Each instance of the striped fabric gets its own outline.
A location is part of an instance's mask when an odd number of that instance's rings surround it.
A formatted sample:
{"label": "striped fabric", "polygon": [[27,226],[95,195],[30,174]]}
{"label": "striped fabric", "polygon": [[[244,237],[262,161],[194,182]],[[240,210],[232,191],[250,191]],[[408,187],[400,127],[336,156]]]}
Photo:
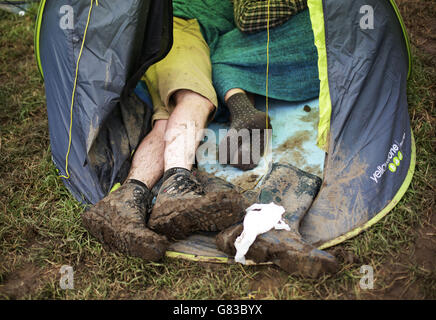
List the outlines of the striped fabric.
{"label": "striped fabric", "polygon": [[[236,27],[245,33],[252,33],[267,29],[268,13],[268,0],[232,0],[234,7],[234,15]],[[282,24],[295,14],[307,8],[307,0],[270,0],[269,10],[270,18],[269,27],[272,28]]]}

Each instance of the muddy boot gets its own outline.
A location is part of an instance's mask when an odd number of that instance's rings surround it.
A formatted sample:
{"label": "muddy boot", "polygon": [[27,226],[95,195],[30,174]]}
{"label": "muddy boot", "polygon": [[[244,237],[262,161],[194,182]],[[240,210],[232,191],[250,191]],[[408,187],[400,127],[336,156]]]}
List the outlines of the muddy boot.
{"label": "muddy boot", "polygon": [[[205,192],[212,192],[233,191],[241,193],[245,190],[223,179],[218,177],[213,174],[197,169],[193,169],[192,172],[194,176],[195,176],[202,186]],[[243,197],[242,200],[248,200]]]}
{"label": "muddy boot", "polygon": [[258,192],[251,190],[245,190],[235,185],[234,184],[207,172],[195,169],[194,168],[193,173],[201,184],[206,192],[216,192],[231,191],[235,191],[241,194],[244,211],[243,215],[238,223],[242,221],[243,217],[245,214],[245,208],[247,208],[253,204],[258,200]]}
{"label": "muddy boot", "polygon": [[[292,231],[278,230],[272,230],[264,234],[259,235],[247,253],[246,257],[257,262],[265,262],[270,261],[290,273],[295,273],[302,276],[315,278],[324,273],[333,273],[337,271],[338,266],[334,257],[328,253],[317,249],[305,241],[299,233],[299,225],[306,212],[310,207],[321,186],[321,179],[289,165],[281,164],[273,164],[269,173],[265,178],[256,202],[261,203],[270,203],[271,201],[284,207],[286,211],[282,218],[290,227]],[[234,255],[236,251],[234,244],[235,240],[243,232],[243,225],[239,224],[220,233],[217,237],[217,247],[227,254]]]}
{"label": "muddy boot", "polygon": [[118,251],[122,253],[152,261],[156,261],[162,258],[169,244],[165,236],[160,235],[149,229],[145,225],[146,215],[150,209],[151,201],[153,197],[146,185],[139,181],[130,179],[118,189],[107,196],[82,214],[82,221],[86,229],[103,244],[105,248]]}
{"label": "muddy boot", "polygon": [[[266,135],[265,128],[272,129],[270,119],[265,113],[256,109],[248,97],[246,93],[236,93],[227,100],[227,106],[230,112],[231,121],[229,131],[219,144],[219,152],[225,153],[219,155],[220,161],[225,160],[230,165],[245,171],[255,168],[258,164],[265,151],[265,137]],[[237,141],[237,148],[234,150],[230,149],[231,141]],[[248,134],[246,140],[238,135],[244,136],[244,132]],[[256,130],[257,134],[252,133]]]}
{"label": "muddy boot", "polygon": [[166,235],[170,238],[178,239],[182,239],[196,231],[220,231],[241,220],[244,214],[244,206],[242,196],[235,190],[216,190],[208,193],[191,171],[183,168],[173,168],[166,171],[164,177],[163,182],[150,217],[149,226],[158,232]]}

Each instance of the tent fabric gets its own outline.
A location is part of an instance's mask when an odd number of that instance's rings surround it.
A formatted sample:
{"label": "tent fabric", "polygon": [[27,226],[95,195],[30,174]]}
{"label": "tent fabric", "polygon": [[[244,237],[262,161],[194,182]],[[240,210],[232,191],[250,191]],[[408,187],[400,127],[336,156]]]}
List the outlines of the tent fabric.
{"label": "tent fabric", "polygon": [[326,47],[324,23],[324,14],[322,5],[322,1],[309,1],[308,4],[314,36],[314,42],[318,52],[318,69],[320,82],[319,105],[319,119],[317,137],[317,146],[321,149],[326,152],[328,151],[328,138],[330,126],[331,110],[331,102],[327,72],[328,72],[326,51]]}
{"label": "tent fabric", "polygon": [[[47,0],[40,3],[41,13],[39,32],[39,55],[45,80],[50,136],[53,160],[60,174],[67,177],[67,159],[69,178],[62,181],[78,200],[84,203],[95,203],[107,194],[114,183],[124,180],[128,172],[131,154],[141,140],[150,129],[151,106],[147,106],[132,92],[144,72],[151,64],[164,56],[171,46],[172,16],[170,1],[99,1],[98,7],[95,2],[74,0],[58,1]],[[76,68],[91,3],[94,4],[79,66],[77,84],[72,111],[72,129],[70,132],[70,108],[75,78]],[[60,22],[67,9],[73,12],[74,28],[63,28]],[[69,141],[71,135],[71,149],[68,155]]]}
{"label": "tent fabric", "polygon": [[[364,224],[373,218],[389,204],[403,184],[412,164],[412,139],[408,112],[406,90],[409,66],[408,51],[404,40],[402,28],[390,1],[343,1],[323,0],[322,5],[323,11],[329,88],[332,108],[330,123],[328,151],[326,162],[323,186],[312,206],[302,222],[301,231],[304,237],[312,243],[324,243]],[[374,10],[374,29],[362,29],[359,24],[361,17],[360,8],[364,5],[370,5]]]}

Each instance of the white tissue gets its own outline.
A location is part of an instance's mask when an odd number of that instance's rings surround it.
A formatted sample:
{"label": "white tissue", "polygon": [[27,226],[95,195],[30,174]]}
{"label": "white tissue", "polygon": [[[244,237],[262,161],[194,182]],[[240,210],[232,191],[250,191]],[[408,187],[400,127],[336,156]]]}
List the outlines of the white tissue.
{"label": "white tissue", "polygon": [[274,228],[277,230],[284,229],[290,231],[290,227],[283,221],[282,216],[285,211],[283,207],[275,204],[272,202],[268,204],[254,204],[246,209],[246,213],[243,224],[243,231],[239,237],[236,240],[234,244],[236,249],[235,261],[244,264],[246,263],[245,256],[253,242],[254,242],[259,234],[265,233]]}

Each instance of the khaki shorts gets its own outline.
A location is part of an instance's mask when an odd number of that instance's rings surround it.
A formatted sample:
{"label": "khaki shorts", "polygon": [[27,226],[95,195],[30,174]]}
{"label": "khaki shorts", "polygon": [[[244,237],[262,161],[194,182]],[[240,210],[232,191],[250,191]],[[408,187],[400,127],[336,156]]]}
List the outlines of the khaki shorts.
{"label": "khaki shorts", "polygon": [[152,118],[153,125],[156,120],[168,119],[175,106],[173,99],[171,99],[172,94],[181,89],[187,89],[197,93],[210,100],[216,109],[218,103],[216,93],[212,84],[212,70],[210,58],[210,50],[201,33],[199,24],[196,19],[185,20],[180,18],[174,17],[173,45],[167,56],[162,60],[151,66],[147,71],[143,79],[146,83],[152,99],[154,112]]}

